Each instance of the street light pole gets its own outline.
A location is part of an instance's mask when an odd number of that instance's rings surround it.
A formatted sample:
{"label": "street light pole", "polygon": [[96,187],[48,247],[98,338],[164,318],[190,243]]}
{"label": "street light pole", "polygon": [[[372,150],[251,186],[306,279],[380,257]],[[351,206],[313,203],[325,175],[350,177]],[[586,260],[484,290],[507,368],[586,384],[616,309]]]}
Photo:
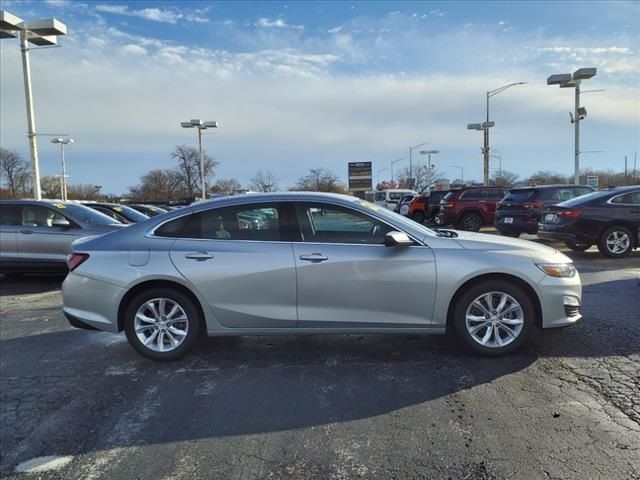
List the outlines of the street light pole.
{"label": "street light pole", "polygon": [[464,184],[464,170],[462,166],[454,165],[451,166],[458,169],[459,169],[461,173],[461,179],[463,186]]}
{"label": "street light pole", "polygon": [[205,179],[204,156],[204,151],[202,147],[202,130],[209,128],[218,128],[218,122],[214,121],[204,121],[200,119],[192,119],[188,122],[181,122],[181,126],[184,128],[195,128],[197,129],[199,153],[199,165],[201,184],[201,199],[206,201],[206,183]]}
{"label": "street light pole", "polygon": [[30,67],[29,48],[28,43],[40,46],[53,46],[57,44],[57,36],[66,35],[67,31],[66,25],[53,18],[26,21],[2,9],[0,13],[0,39],[19,37],[22,61],[28,126],[28,135],[33,171],[33,186],[35,199],[41,200],[41,190],[37,142]]}
{"label": "street light pole", "polygon": [[51,140],[51,143],[60,144],[61,160],[62,171],[61,186],[61,196],[63,201],[66,201],[68,199],[67,194],[67,182],[66,167],[64,150],[64,146],[74,143],[74,140],[69,138],[66,139],[62,138],[55,138]]}
{"label": "street light pole", "polygon": [[428,142],[423,142],[423,143],[410,147],[409,148],[409,178],[411,179],[413,178],[412,167],[412,151],[422,146],[427,145],[430,143]]}
{"label": "street light pole", "polygon": [[575,88],[575,97],[574,111],[572,117],[572,121],[574,124],[574,184],[580,185],[580,174],[579,170],[580,160],[580,123],[586,116],[586,109],[580,106],[581,81],[590,79],[598,73],[596,68],[580,68],[572,74],[556,74],[552,75],[547,78],[547,85],[559,85],[560,88]]}
{"label": "street light pole", "polygon": [[393,165],[398,162],[402,160],[406,159],[406,157],[402,157],[395,160],[391,161],[391,182],[395,181],[394,180],[393,169]]}

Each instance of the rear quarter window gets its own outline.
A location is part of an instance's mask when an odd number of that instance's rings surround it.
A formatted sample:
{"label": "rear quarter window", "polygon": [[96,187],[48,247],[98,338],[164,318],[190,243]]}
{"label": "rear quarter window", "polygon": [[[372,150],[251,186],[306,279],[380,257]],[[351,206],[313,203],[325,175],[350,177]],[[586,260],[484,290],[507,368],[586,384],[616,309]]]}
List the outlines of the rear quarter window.
{"label": "rear quarter window", "polygon": [[504,199],[506,201],[518,203],[523,202],[533,197],[537,190],[531,189],[527,190],[513,190],[508,192]]}
{"label": "rear quarter window", "polygon": [[22,223],[21,205],[0,205],[0,225],[21,225]]}

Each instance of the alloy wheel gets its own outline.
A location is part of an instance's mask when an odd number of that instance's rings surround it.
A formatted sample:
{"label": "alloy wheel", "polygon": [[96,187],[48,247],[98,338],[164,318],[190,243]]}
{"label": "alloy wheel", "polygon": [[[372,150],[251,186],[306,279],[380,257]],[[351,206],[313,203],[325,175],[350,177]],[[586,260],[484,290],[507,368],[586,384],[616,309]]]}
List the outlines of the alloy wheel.
{"label": "alloy wheel", "polygon": [[620,255],[624,253],[628,250],[630,246],[631,240],[628,234],[622,231],[614,230],[607,236],[606,241],[606,247],[612,254],[616,255]]}
{"label": "alloy wheel", "polygon": [[480,229],[481,225],[481,221],[477,215],[467,215],[463,220],[463,225],[465,230],[472,231],[477,231]]}
{"label": "alloy wheel", "polygon": [[522,331],[524,324],[524,312],[522,307],[515,298],[506,293],[498,291],[492,291],[479,296],[467,307],[465,318],[465,326],[470,337],[476,342],[485,347],[492,348],[501,348],[516,340]]}
{"label": "alloy wheel", "polygon": [[138,308],[134,320],[134,331],[142,345],[151,350],[158,352],[169,352],[179,347],[187,336],[189,329],[189,320],[183,308],[175,301],[168,298],[155,298],[147,301]]}

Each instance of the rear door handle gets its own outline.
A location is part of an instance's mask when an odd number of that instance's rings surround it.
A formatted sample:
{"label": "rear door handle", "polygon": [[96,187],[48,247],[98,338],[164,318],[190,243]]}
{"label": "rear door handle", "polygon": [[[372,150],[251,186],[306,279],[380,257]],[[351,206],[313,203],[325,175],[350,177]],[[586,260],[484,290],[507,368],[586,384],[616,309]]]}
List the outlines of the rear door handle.
{"label": "rear door handle", "polygon": [[24,229],[19,231],[21,232],[19,233],[26,234],[31,234],[34,232],[31,230]]}
{"label": "rear door handle", "polygon": [[328,257],[319,253],[312,253],[314,254],[306,255],[300,255],[300,260],[314,262],[312,263],[317,263],[322,262],[328,260]]}
{"label": "rear door handle", "polygon": [[214,255],[210,254],[206,252],[191,252],[193,253],[189,253],[185,254],[185,258],[194,260],[199,261],[203,261],[214,258]]}

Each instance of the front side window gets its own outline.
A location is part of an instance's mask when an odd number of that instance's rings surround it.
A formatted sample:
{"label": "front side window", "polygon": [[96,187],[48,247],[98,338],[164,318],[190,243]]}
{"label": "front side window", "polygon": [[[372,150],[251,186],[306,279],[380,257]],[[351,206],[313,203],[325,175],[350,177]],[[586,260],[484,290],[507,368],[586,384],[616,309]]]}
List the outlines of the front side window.
{"label": "front side window", "polygon": [[610,202],[614,204],[635,205],[640,205],[640,192],[632,192],[626,194],[615,197]]}
{"label": "front side window", "polygon": [[259,204],[261,205],[245,205],[217,208],[194,213],[166,223],[155,231],[155,236],[201,239],[230,240],[281,241],[281,215],[276,205]]}
{"label": "front side window", "polygon": [[57,220],[67,220],[64,216],[46,207],[34,205],[24,205],[22,211],[22,226],[31,227],[54,227],[53,222]]}
{"label": "front side window", "polygon": [[361,212],[338,206],[323,204],[298,204],[295,208],[303,242],[320,243],[366,244],[383,244],[385,235],[393,229],[384,223]]}
{"label": "front side window", "polygon": [[460,197],[461,200],[486,200],[487,196],[487,191],[485,190],[468,190],[464,192],[463,192],[461,196]]}

